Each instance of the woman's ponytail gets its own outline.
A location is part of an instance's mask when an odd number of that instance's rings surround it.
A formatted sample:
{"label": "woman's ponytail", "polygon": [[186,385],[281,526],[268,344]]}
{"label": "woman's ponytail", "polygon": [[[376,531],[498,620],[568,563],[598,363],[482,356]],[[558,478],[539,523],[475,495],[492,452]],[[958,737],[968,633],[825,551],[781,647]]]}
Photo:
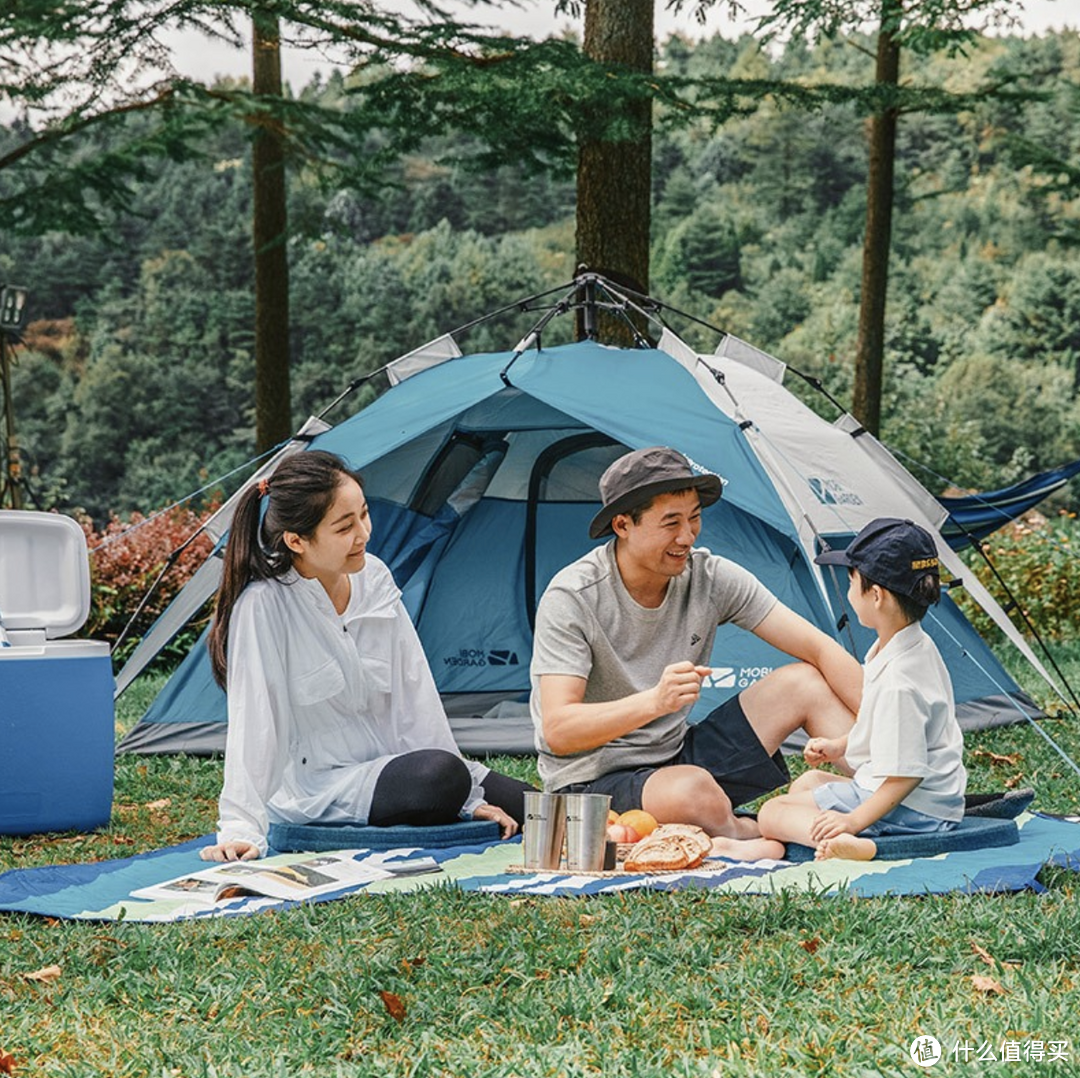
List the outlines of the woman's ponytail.
{"label": "woman's ponytail", "polygon": [[227,678],[227,645],[232,610],[243,589],[252,581],[282,575],[290,566],[291,562],[287,555],[265,550],[261,536],[262,500],[260,493],[263,484],[257,484],[245,491],[237,504],[223,555],[223,569],[215,606],[214,618],[208,639],[208,643],[214,679],[224,690]]}

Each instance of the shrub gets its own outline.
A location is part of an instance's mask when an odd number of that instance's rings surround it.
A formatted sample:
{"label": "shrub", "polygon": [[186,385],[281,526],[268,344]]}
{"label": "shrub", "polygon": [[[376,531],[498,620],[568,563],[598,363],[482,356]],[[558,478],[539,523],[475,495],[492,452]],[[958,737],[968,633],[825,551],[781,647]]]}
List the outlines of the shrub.
{"label": "shrub", "polygon": [[[1073,640],[1080,638],[1080,556],[1080,528],[1075,513],[1062,511],[1056,519],[1049,520],[1034,512],[983,540],[987,553],[1001,577],[1044,639]],[[1028,635],[1019,610],[1009,610],[1009,599],[987,563],[975,550],[970,550],[963,555],[970,569],[998,600],[1023,634]],[[992,640],[996,635],[988,618],[968,600],[961,598],[962,590],[956,597],[978,630]]]}
{"label": "shrub", "polygon": [[[180,547],[200,526],[214,509],[208,509],[201,514],[189,509],[177,508],[150,520],[135,512],[127,523],[114,515],[102,531],[96,531],[91,521],[85,519],[81,522],[91,553],[92,600],[91,611],[85,630],[86,635],[115,644],[149,588],[157,578],[171,553]],[[113,656],[118,663],[126,661],[139,639],[188,581],[209,554],[213,545],[209,535],[202,534],[185,548],[163,579],[128,635]],[[184,654],[205,624],[207,613],[186,628],[166,651],[175,660]]]}

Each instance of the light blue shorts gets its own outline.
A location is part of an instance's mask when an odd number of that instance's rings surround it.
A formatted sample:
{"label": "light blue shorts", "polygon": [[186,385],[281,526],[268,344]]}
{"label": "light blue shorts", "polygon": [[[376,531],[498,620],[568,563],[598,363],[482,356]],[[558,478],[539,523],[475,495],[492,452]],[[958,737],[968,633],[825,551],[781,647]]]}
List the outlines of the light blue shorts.
{"label": "light blue shorts", "polygon": [[[956,822],[943,820],[900,805],[886,814],[873,824],[858,833],[863,836],[872,837],[889,835],[922,834],[949,831],[956,827]],[[853,782],[831,782],[813,789],[814,800],[820,809],[849,813],[871,797],[873,792]]]}

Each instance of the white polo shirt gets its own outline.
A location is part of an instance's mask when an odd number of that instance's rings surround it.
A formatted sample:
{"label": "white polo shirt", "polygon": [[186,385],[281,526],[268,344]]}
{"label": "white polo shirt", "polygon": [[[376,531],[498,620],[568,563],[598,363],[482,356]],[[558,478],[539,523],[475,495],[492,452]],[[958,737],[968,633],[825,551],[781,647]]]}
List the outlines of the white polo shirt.
{"label": "white polo shirt", "polygon": [[906,807],[938,819],[958,821],[963,817],[966,771],[962,762],[963,736],[956,718],[951,679],[935,645],[917,621],[901,630],[882,649],[876,641],[865,658],[863,693],[857,720],[849,736],[846,759],[855,772],[854,779],[862,787],[875,791],[888,776],[917,777],[923,780],[901,803]]}

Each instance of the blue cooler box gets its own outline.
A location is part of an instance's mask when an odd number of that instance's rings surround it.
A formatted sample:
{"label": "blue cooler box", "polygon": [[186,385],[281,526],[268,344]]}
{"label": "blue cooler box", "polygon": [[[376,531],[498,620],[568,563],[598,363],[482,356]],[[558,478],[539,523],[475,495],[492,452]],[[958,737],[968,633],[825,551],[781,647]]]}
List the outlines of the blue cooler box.
{"label": "blue cooler box", "polygon": [[109,823],[113,797],[114,727],[113,678],[108,644],[103,642],[58,640],[83,626],[90,610],[90,578],[84,532],[71,518],[51,513],[0,511],[0,624],[0,695],[0,834],[17,835],[56,830],[87,830]]}

